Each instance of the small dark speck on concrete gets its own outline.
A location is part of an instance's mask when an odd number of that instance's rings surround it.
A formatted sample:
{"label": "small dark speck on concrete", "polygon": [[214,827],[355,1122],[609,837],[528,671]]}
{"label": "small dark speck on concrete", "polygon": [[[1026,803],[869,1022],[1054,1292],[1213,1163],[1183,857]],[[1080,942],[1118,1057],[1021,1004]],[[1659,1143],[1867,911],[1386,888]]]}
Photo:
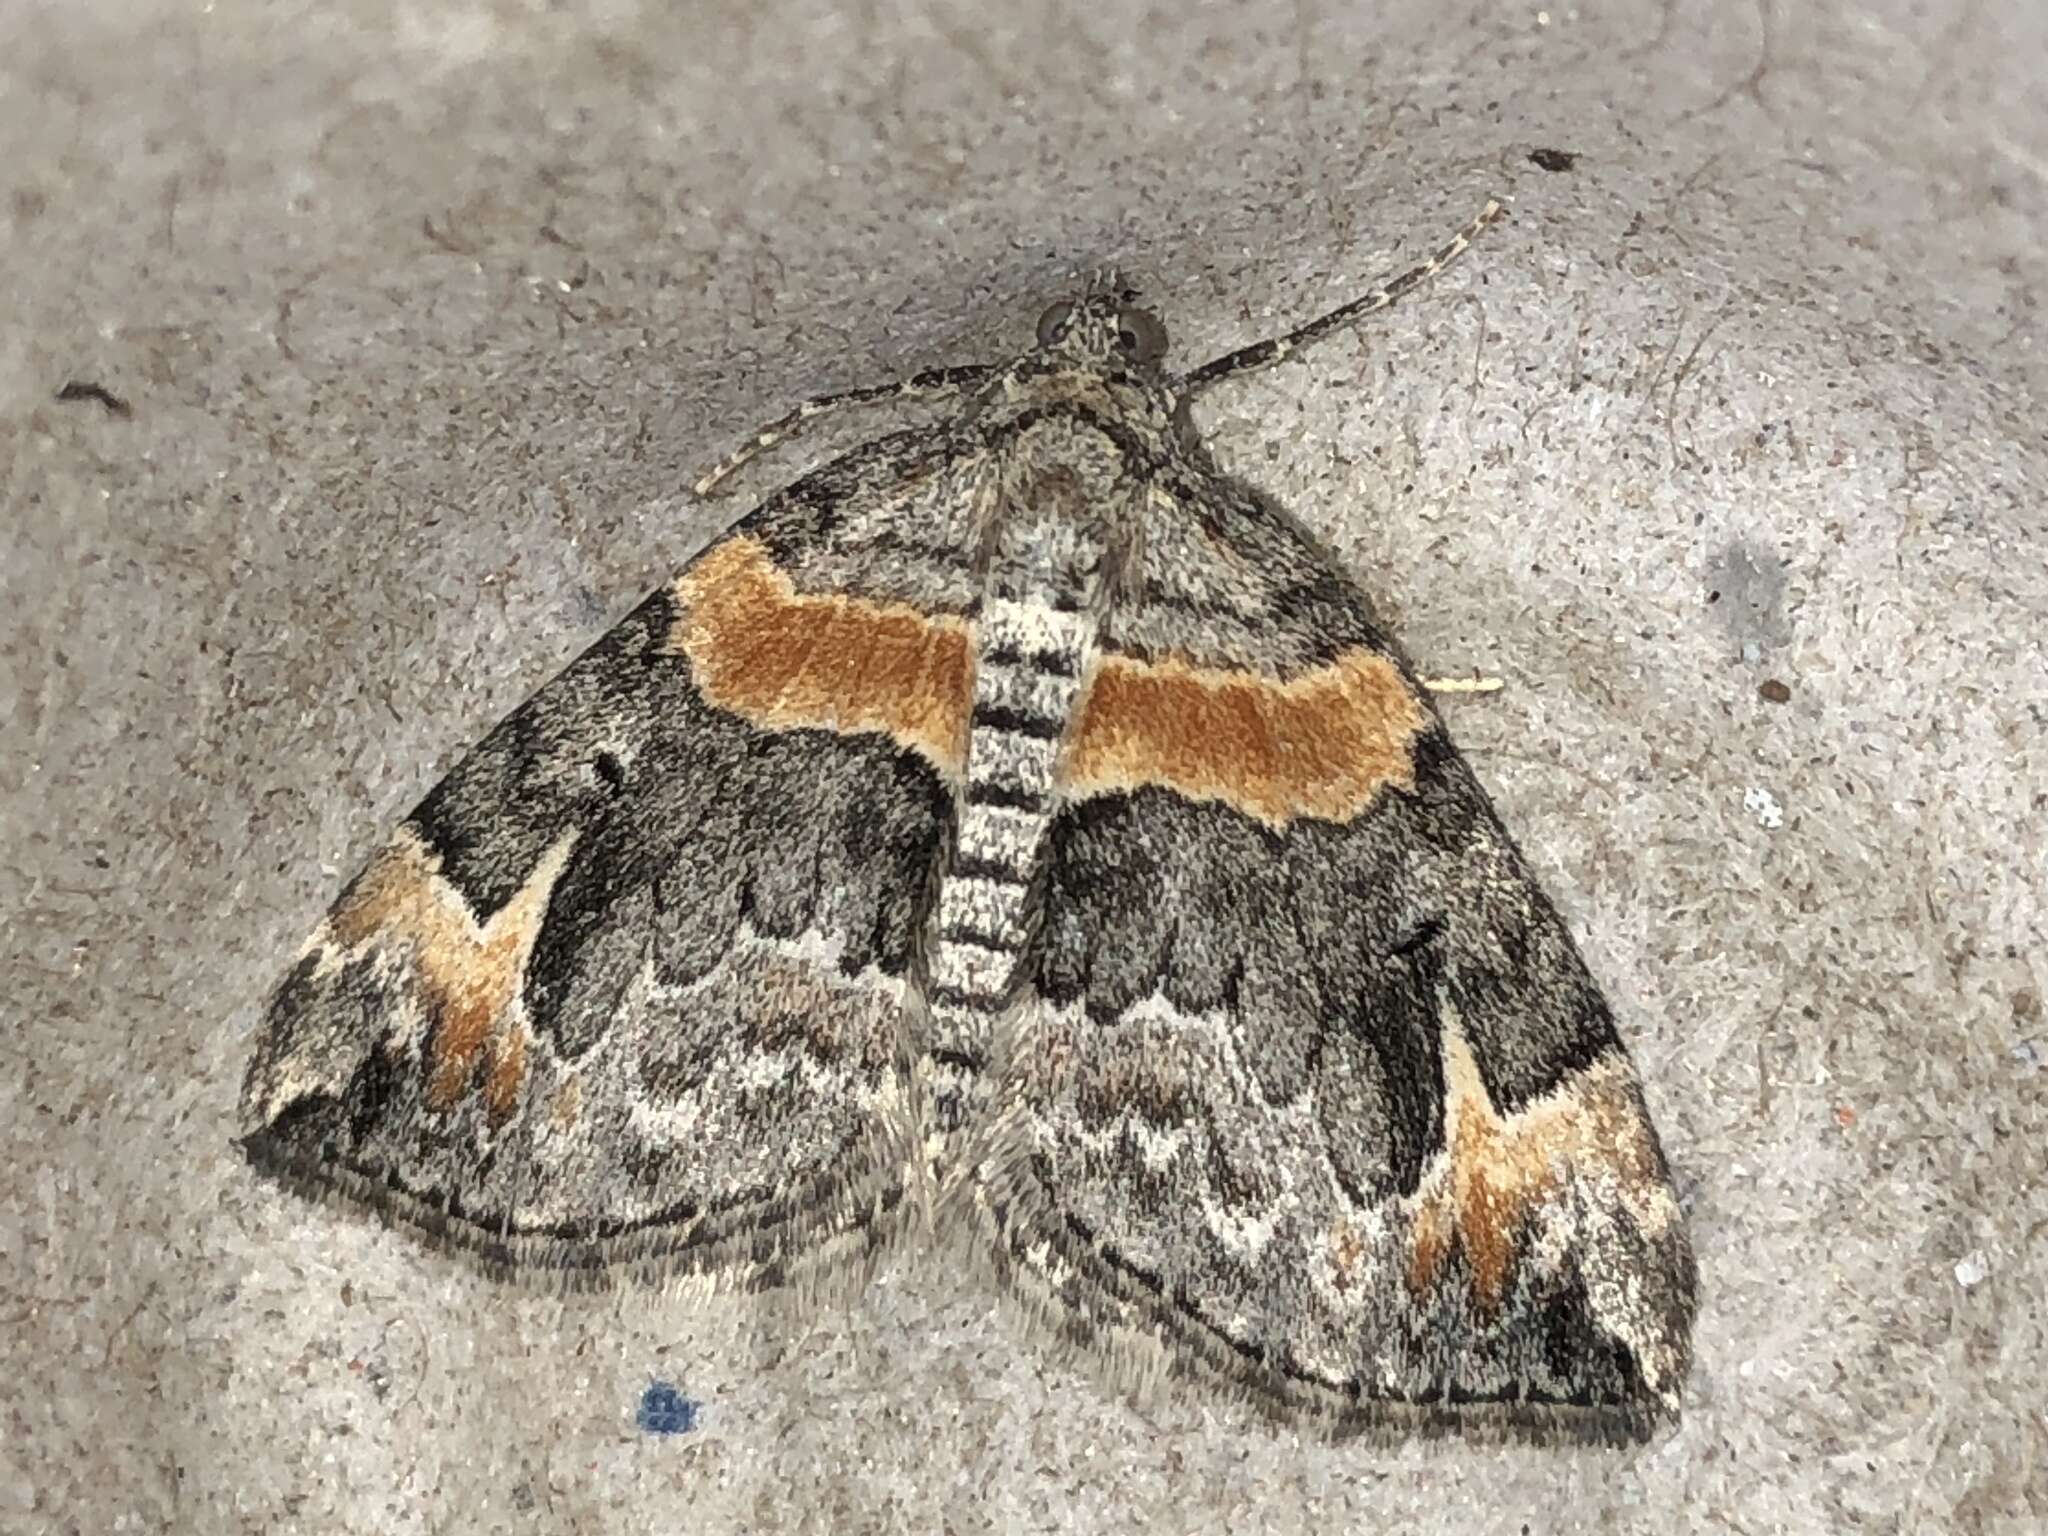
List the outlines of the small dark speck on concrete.
{"label": "small dark speck on concrete", "polygon": [[1764,701],[1774,704],[1784,704],[1789,702],[1792,695],[1790,687],[1780,680],[1774,678],[1766,680],[1759,685],[1758,694]]}
{"label": "small dark speck on concrete", "polygon": [[1548,172],[1561,173],[1571,171],[1581,157],[1580,153],[1545,147],[1539,147],[1531,151],[1528,157],[1531,163]]}
{"label": "small dark speck on concrete", "polygon": [[663,1436],[689,1433],[696,1427],[700,1404],[686,1397],[674,1385],[656,1381],[645,1389],[637,1409],[636,1424],[644,1432]]}
{"label": "small dark speck on concrete", "polygon": [[72,380],[65,383],[57,392],[55,398],[59,403],[96,402],[117,417],[127,418],[132,415],[132,408],[125,400],[114,394],[103,385],[93,382]]}

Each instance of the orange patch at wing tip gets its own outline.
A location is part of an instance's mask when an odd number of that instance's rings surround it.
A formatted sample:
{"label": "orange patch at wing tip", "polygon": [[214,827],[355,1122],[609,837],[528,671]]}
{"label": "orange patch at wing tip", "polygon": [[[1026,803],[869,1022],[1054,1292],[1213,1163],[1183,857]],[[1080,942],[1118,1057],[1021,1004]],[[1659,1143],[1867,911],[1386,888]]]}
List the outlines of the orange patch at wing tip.
{"label": "orange patch at wing tip", "polygon": [[431,1108],[449,1109],[469,1092],[480,1057],[485,1065],[485,1106],[495,1122],[515,1112],[526,1077],[525,1023],[515,1004],[522,986],[526,964],[546,913],[548,900],[576,839],[573,831],[550,848],[517,893],[480,926],[459,893],[441,874],[439,858],[409,830],[402,829],[390,846],[373,860],[328,918],[327,935],[343,950],[374,942],[410,951],[415,985],[433,1026],[428,1049],[426,1098]]}
{"label": "orange patch at wing tip", "polygon": [[1408,1283],[1419,1294],[1435,1283],[1455,1241],[1465,1254],[1476,1304],[1484,1311],[1496,1310],[1511,1289],[1527,1231],[1537,1211],[1560,1195],[1567,1180],[1605,1190],[1646,1235],[1655,1235],[1676,1218],[1676,1206],[1628,1064],[1618,1053],[1600,1059],[1546,1098],[1505,1116],[1494,1107],[1463,1029],[1454,1019],[1444,1025],[1447,1160],[1416,1210]]}
{"label": "orange patch at wing tip", "polygon": [[1151,663],[1111,656],[1099,664],[1088,689],[1066,772],[1068,790],[1077,796],[1158,785],[1198,799],[1221,801],[1273,825],[1308,816],[1341,822],[1357,817],[1387,786],[1413,788],[1413,741],[1429,724],[1429,715],[1392,661],[1363,649],[1348,651],[1335,662],[1283,681],[1245,672],[1199,669],[1175,658]]}
{"label": "orange patch at wing tip", "polygon": [[669,647],[689,659],[698,688],[708,702],[769,730],[812,728],[887,734],[955,775],[965,763],[972,682],[970,639],[965,623],[956,617],[930,615],[906,604],[874,601],[843,594],[799,593],[758,540],[741,535],[710,551],[679,579],[678,593],[683,609]]}

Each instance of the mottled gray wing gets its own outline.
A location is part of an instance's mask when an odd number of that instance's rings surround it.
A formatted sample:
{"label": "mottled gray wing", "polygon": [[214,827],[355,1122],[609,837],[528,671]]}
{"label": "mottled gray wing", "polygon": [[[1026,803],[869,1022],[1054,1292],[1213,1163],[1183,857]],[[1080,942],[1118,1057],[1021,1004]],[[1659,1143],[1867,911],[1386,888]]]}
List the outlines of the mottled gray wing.
{"label": "mottled gray wing", "polygon": [[836,1249],[860,1249],[903,1195],[907,1140],[905,986],[951,822],[968,714],[971,577],[963,556],[934,537],[961,524],[943,444],[907,434],[862,449],[768,501],[489,734],[406,820],[330,911],[271,1001],[245,1084],[243,1144],[256,1166],[300,1186],[352,1198],[502,1269],[592,1273],[614,1264],[763,1285]]}
{"label": "mottled gray wing", "polygon": [[1398,652],[1333,561],[1281,516],[1230,486],[1201,484],[1157,501],[1147,525],[1143,597],[1111,613],[1063,763],[1064,791],[1045,851],[1037,995],[1003,1094],[1023,1133],[1017,1156],[991,1162],[982,1191],[1005,1267],[1026,1294],[1124,1361],[1164,1358],[1271,1408],[1387,1432],[1446,1428],[1607,1438],[1641,1435],[1675,1407],[1688,1360],[1694,1269],[1662,1154],[1608,1010],[1574,945]]}

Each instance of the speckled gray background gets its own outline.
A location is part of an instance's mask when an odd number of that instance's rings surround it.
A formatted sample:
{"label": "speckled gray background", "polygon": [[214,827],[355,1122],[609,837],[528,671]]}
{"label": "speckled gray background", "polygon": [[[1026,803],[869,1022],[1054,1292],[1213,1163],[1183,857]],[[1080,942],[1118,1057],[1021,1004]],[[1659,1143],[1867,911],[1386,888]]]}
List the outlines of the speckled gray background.
{"label": "speckled gray background", "polygon": [[[0,1528],[8,1532],[1268,1531],[2016,1531],[2048,1518],[2044,863],[2044,272],[2048,267],[2048,17],[2034,0],[1558,8],[1328,4],[635,4],[630,0],[14,3],[0,11],[0,916]],[[1683,1427],[1636,1455],[1305,1443],[1178,1394],[1138,1409],[1060,1361],[953,1265],[910,1257],[843,1312],[516,1295],[377,1229],[255,1185],[227,1147],[259,997],[348,871],[474,738],[739,509],[693,505],[686,477],[759,420],[807,393],[1013,349],[1070,273],[1115,260],[1146,285],[1193,359],[1319,310],[1459,224],[1490,190],[1514,195],[1518,215],[1429,294],[1295,366],[1214,394],[1201,411],[1221,459],[1337,541],[1428,667],[1504,674],[1507,693],[1453,704],[1453,725],[1610,984],[1684,1190],[1704,1271],[1698,1366]],[[633,1406],[657,1378],[704,1404],[693,1434],[641,1434]],[[103,383],[133,414],[52,398],[67,380]]]}

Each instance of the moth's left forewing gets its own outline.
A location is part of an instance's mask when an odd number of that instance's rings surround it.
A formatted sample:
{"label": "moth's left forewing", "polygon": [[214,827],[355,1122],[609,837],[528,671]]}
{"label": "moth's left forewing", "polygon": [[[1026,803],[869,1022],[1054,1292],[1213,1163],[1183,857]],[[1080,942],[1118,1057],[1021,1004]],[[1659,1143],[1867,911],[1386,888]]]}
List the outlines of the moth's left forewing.
{"label": "moth's left forewing", "polygon": [[430,793],[345,887],[273,996],[244,1080],[243,1128],[261,1143],[293,1124],[291,1117],[354,1096],[359,1127],[389,1105],[397,1089],[360,1078],[366,1063],[403,1057],[418,1064],[422,1106],[444,1112],[475,1095],[478,1107],[502,1120],[525,1091],[525,1067],[533,1013],[528,989],[537,943],[579,846],[587,860],[629,775],[661,756],[653,724],[662,711],[662,694],[680,681],[662,661],[680,612],[672,590],[657,593],[492,731]]}
{"label": "moth's left forewing", "polygon": [[487,735],[406,819],[322,921],[268,1007],[244,1087],[245,1147],[257,1165],[315,1193],[340,1194],[501,1268],[592,1276],[620,1264],[753,1286],[866,1240],[903,1196],[907,987],[934,871],[949,838],[969,701],[964,555],[926,540],[914,560],[889,558],[910,533],[929,533],[944,455],[924,438],[884,439],[770,499]]}
{"label": "moth's left forewing", "polygon": [[1037,1033],[1012,1086],[1032,1147],[990,1200],[1013,1260],[1094,1329],[1152,1336],[1175,1361],[1206,1359],[1258,1402],[1393,1429],[1494,1421],[1522,1433],[1635,1434],[1675,1407],[1689,1352],[1693,1268],[1662,1155],[1603,998],[1420,686],[1334,563],[1270,510],[1222,485],[1149,526],[1144,599],[1110,614],[1063,761],[1062,805],[1047,851]]}

